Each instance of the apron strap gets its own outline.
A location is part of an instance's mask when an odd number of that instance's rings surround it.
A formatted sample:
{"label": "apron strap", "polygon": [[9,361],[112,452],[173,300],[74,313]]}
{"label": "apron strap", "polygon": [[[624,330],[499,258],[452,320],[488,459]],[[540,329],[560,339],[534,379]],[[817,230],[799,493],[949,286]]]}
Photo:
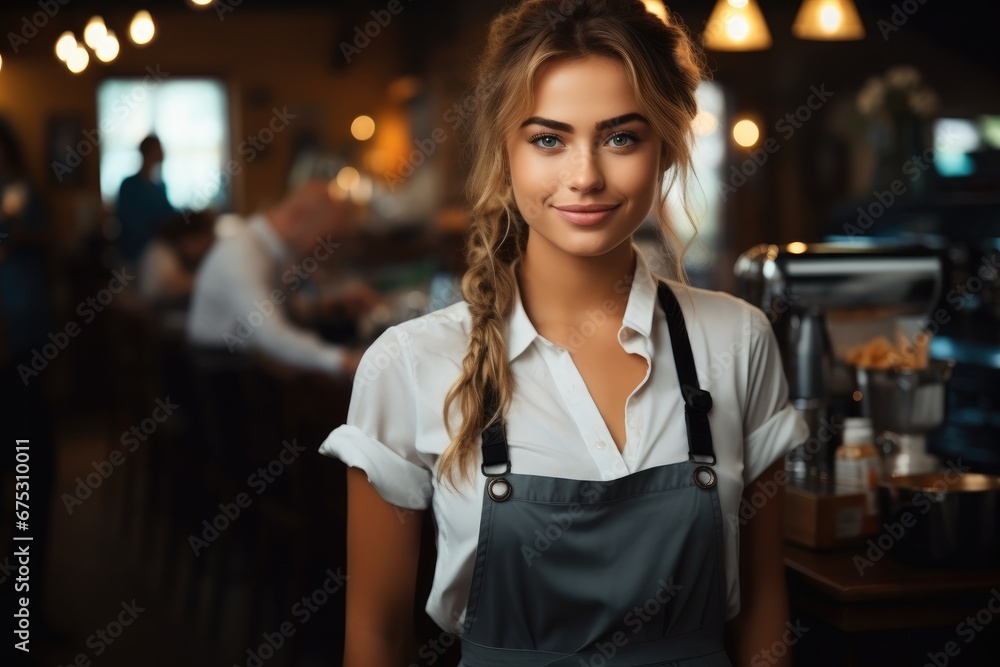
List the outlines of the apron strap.
{"label": "apron strap", "polygon": [[685,402],[685,414],[689,447],[689,458],[694,461],[696,456],[711,458],[710,465],[716,463],[708,415],[713,403],[709,392],[700,388],[695,364],[685,323],[679,302],[673,292],[665,282],[658,280],[658,298],[666,316],[677,373],[681,387],[681,392]]}
{"label": "apron strap", "polygon": [[[496,476],[510,472],[510,464],[503,417],[501,417],[485,428],[482,434],[482,461],[481,470],[485,476]],[[494,390],[488,388],[483,408],[483,420],[488,420],[497,409],[498,401]],[[487,472],[487,466],[505,466],[506,470],[502,472]]]}

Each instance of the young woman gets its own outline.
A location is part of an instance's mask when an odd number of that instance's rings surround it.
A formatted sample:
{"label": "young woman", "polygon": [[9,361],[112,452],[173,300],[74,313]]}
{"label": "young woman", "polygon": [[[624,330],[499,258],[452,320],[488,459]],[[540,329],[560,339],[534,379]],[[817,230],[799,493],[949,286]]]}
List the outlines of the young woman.
{"label": "young woman", "polygon": [[[475,153],[470,182],[473,213],[462,302],[390,328],[367,350],[357,371],[347,423],[333,431],[320,450],[348,464],[348,574],[345,666],[400,667],[411,657],[414,590],[422,511],[433,508],[438,558],[426,611],[442,629],[459,635],[465,667],[568,665],[750,665],[755,656],[776,665],[787,619],[782,559],[780,494],[741,512],[741,496],[759,476],[773,483],[784,454],[808,435],[790,404],[775,338],[762,312],[735,297],[685,286],[677,241],[664,216],[665,179],[683,178],[689,166],[696,91],[702,72],[696,50],[675,17],[662,22],[638,0],[529,0],[494,20],[478,77],[470,129]],[[652,207],[678,267],[669,279],[655,276],[631,237]]]}

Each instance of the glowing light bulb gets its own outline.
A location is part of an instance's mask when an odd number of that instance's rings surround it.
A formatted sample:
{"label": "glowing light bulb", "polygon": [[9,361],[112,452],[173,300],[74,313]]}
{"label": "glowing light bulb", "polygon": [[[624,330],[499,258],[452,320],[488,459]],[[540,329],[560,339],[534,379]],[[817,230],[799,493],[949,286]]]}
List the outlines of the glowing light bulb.
{"label": "glowing light bulb", "polygon": [[86,49],[78,45],[67,59],[66,63],[68,68],[72,73],[77,74],[83,72],[89,64],[89,54]]}
{"label": "glowing light bulb", "polygon": [[355,118],[351,126],[351,133],[358,141],[365,141],[373,136],[375,129],[375,124],[373,119],[366,115],[362,115]]}
{"label": "glowing light bulb", "polygon": [[135,14],[130,25],[130,37],[133,42],[138,45],[144,45],[149,43],[153,38],[155,34],[155,25],[149,12],[145,10],[140,10]]}
{"label": "glowing light bulb", "polygon": [[95,54],[100,61],[107,63],[112,61],[118,56],[120,49],[120,44],[113,32],[108,32],[108,34],[95,51]]}
{"label": "glowing light bulb", "polygon": [[753,146],[759,138],[760,134],[758,126],[751,120],[745,119],[739,121],[734,125],[732,133],[734,139],[740,146],[747,147]]}
{"label": "glowing light bulb", "polygon": [[58,39],[55,46],[55,51],[57,56],[61,61],[65,62],[69,57],[78,44],[72,32],[66,30]]}
{"label": "glowing light bulb", "polygon": [[819,15],[819,22],[822,29],[828,33],[835,33],[840,27],[843,21],[843,15],[839,8],[834,4],[830,3],[823,6]]}
{"label": "glowing light bulb", "polygon": [[357,169],[351,166],[346,166],[339,171],[336,177],[336,181],[339,187],[346,191],[348,191],[360,180],[361,176]]}
{"label": "glowing light bulb", "polygon": [[84,42],[93,49],[97,49],[107,34],[107,29],[101,16],[94,16],[89,21],[84,31]]}
{"label": "glowing light bulb", "polygon": [[729,38],[734,41],[741,42],[746,39],[750,32],[748,23],[743,17],[733,17],[726,22],[726,31]]}

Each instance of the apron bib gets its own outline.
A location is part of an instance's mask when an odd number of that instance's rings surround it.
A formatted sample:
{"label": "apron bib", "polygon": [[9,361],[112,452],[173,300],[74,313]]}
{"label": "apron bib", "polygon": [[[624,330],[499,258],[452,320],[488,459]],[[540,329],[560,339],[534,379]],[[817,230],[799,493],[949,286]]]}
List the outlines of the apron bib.
{"label": "apron bib", "polygon": [[[483,473],[487,478],[474,571],[461,639],[462,667],[732,667],[723,645],[726,603],[722,515],[714,470],[715,458],[708,418],[712,398],[699,385],[684,321],[674,293],[661,281],[657,295],[665,313],[685,406],[690,460],[643,470],[610,481],[584,480],[511,473],[502,419],[483,430]],[[503,472],[486,472],[501,465]]]}

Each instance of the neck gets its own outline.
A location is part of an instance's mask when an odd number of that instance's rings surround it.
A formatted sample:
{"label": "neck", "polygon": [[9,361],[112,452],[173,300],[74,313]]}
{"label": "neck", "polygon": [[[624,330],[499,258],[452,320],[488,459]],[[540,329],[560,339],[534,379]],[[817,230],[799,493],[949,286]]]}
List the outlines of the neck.
{"label": "neck", "polygon": [[[623,317],[637,260],[631,241],[627,240],[611,251],[602,255],[590,257],[572,255],[561,250],[530,230],[529,237],[517,274],[519,289],[525,312],[539,331],[543,328],[554,330],[577,325],[594,311],[603,312],[611,321],[620,322]],[[614,307],[609,309],[608,300],[614,302]]]}

